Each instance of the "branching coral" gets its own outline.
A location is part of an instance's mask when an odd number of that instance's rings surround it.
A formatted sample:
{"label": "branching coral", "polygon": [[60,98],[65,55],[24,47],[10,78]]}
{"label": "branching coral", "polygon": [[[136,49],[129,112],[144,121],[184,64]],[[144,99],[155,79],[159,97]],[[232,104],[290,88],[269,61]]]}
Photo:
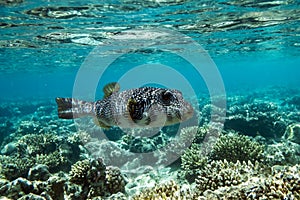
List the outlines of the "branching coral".
{"label": "branching coral", "polygon": [[300,199],[300,165],[296,165],[291,167],[278,167],[280,168],[274,167],[272,169],[272,174],[265,180],[260,179],[256,187],[247,188],[242,190],[245,196],[249,199]]}
{"label": "branching coral", "polygon": [[[245,181],[237,185],[223,185],[227,187],[220,187],[216,190],[207,190],[203,193],[203,186],[199,183],[197,186],[198,191],[195,194],[194,198],[215,199],[248,199],[252,200],[257,199],[261,200],[266,199],[300,199],[300,165],[296,165],[291,167],[283,166],[275,166],[270,169],[270,174],[269,172],[264,174],[262,170],[259,174],[253,174],[250,170],[250,174],[246,174],[243,172],[244,176],[242,177],[246,177]],[[256,172],[255,168],[252,172]],[[221,177],[218,179],[222,180]]]}
{"label": "branching coral", "polygon": [[227,112],[227,118],[224,125],[226,129],[232,129],[241,132],[246,135],[255,136],[256,133],[260,133],[263,137],[281,137],[285,130],[286,126],[286,122],[283,121],[281,116],[278,111],[278,107],[275,103],[269,102],[255,102],[248,104],[241,104],[230,106]]}
{"label": "branching coral", "polygon": [[239,135],[233,134],[235,135],[223,135],[218,139],[213,148],[211,154],[210,152],[209,158],[212,160],[223,160],[225,159],[230,162],[235,162],[239,160],[240,162],[245,161],[249,161],[253,162],[262,160],[263,156],[264,147],[258,143],[250,140],[248,136]]}
{"label": "branching coral", "polygon": [[14,154],[9,157],[9,156],[0,155],[1,167],[2,168],[1,172],[7,179],[12,180],[19,177],[27,177],[28,172],[31,167],[37,164],[43,164],[48,166],[51,173],[57,172],[60,170],[69,170],[72,163],[79,159],[80,151],[78,144],[74,143],[75,144],[68,143],[66,138],[57,136],[52,134],[42,134],[38,135],[34,134],[30,134],[21,137],[15,144],[16,149]]}
{"label": "branching coral", "polygon": [[238,161],[235,163],[225,161],[213,161],[209,164],[205,165],[203,169],[199,170],[199,174],[196,180],[196,193],[201,194],[207,190],[215,190],[221,187],[237,185],[247,180],[252,175],[258,173],[259,167],[259,163],[253,164],[251,162],[245,163],[246,162],[241,163]]}
{"label": "branching coral", "polygon": [[34,160],[28,157],[20,158],[15,158],[7,156],[4,156],[0,155],[0,162],[2,166],[0,167],[2,168],[1,173],[2,174],[9,180],[13,180],[19,177],[26,177],[29,170],[34,164],[35,163]]}
{"label": "branching coral", "polygon": [[50,152],[52,152],[56,149],[58,144],[61,142],[61,138],[53,134],[29,134],[22,137],[18,140],[18,145],[21,146],[25,147],[26,151],[26,153],[32,156],[34,156],[37,154],[46,154]]}
{"label": "branching coral", "polygon": [[180,133],[180,137],[181,141],[185,143],[185,144],[189,144],[189,146],[192,142],[195,143],[201,143],[204,139],[205,136],[209,130],[209,127],[207,125],[205,126],[200,127],[196,126],[186,127],[182,129]]}
{"label": "branching coral", "polygon": [[174,200],[191,199],[192,197],[191,191],[183,189],[174,181],[170,181],[170,182],[158,185],[157,185],[153,188],[145,189],[145,190],[140,192],[140,193],[133,196],[132,200],[154,200],[158,199],[165,200],[171,199]]}
{"label": "branching coral", "polygon": [[80,195],[83,199],[90,198],[100,196],[107,196],[115,193],[122,192],[125,190],[126,181],[124,177],[118,168],[109,166],[110,167],[106,167],[101,159],[94,160],[90,160],[86,159],[86,160],[79,161],[72,165],[70,173],[70,180],[71,182],[82,186],[82,191]]}
{"label": "branching coral", "polygon": [[192,146],[188,149],[185,152],[181,157],[181,163],[182,161],[181,167],[183,170],[184,175],[186,179],[192,182],[194,181],[194,180],[197,176],[198,171],[204,168],[207,163],[207,157],[206,157],[202,154],[201,153],[201,149],[200,145],[196,144],[192,144]]}
{"label": "branching coral", "polygon": [[69,174],[70,176],[70,181],[76,184],[84,184],[84,182],[88,180],[88,171],[89,171],[91,167],[90,166],[90,160],[87,159],[79,161],[72,165],[71,170]]}
{"label": "branching coral", "polygon": [[66,167],[67,162],[67,158],[62,155],[61,154],[59,151],[54,151],[53,153],[45,154],[36,155],[35,159],[35,163],[37,164],[41,164],[46,165],[49,167],[49,171],[53,172],[58,171],[64,167]]}
{"label": "branching coral", "polygon": [[106,175],[105,179],[106,181],[106,185],[107,191],[111,194],[113,194],[119,192],[124,192],[125,190],[126,181],[125,180],[119,168],[113,166],[110,166],[106,167]]}

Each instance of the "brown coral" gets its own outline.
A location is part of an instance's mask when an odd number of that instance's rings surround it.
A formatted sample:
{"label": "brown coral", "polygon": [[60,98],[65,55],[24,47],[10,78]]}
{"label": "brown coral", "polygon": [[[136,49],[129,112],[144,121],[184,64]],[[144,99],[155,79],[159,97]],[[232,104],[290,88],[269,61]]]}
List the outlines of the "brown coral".
{"label": "brown coral", "polygon": [[157,185],[153,188],[149,188],[142,191],[140,193],[133,196],[132,200],[154,200],[158,199],[165,200],[169,199],[176,200],[191,199],[192,197],[190,190],[184,189],[179,186],[175,181],[170,181],[170,182],[158,185]]}
{"label": "brown coral", "polygon": [[201,194],[207,190],[215,190],[221,187],[237,185],[245,181],[247,181],[250,176],[255,174],[258,172],[259,164],[252,164],[250,161],[241,163],[238,161],[235,163],[225,161],[214,161],[204,166],[203,170],[199,170],[199,174],[196,180],[196,193]]}
{"label": "brown coral", "polygon": [[199,171],[200,170],[204,168],[207,163],[207,157],[204,156],[201,152],[201,146],[197,144],[192,144],[192,146],[184,152],[184,153],[181,157],[181,167],[183,170],[184,175],[186,179],[192,182],[193,182],[195,178],[196,178]]}
{"label": "brown coral", "polygon": [[106,178],[105,176],[106,182],[106,187],[108,192],[112,194],[119,192],[124,192],[125,190],[125,186],[127,182],[126,181],[121,173],[120,169],[116,167],[112,166],[108,166],[106,169]]}
{"label": "brown coral", "polygon": [[81,198],[91,198],[99,196],[106,196],[120,192],[124,192],[126,183],[127,183],[124,177],[120,172],[119,168],[110,166],[106,167],[101,159],[93,159],[91,160],[87,159],[85,160],[79,161],[72,165],[70,173],[69,172],[71,182],[82,186]]}
{"label": "brown coral", "polygon": [[239,160],[240,162],[245,161],[247,162],[250,161],[254,163],[256,161],[261,161],[263,157],[264,147],[258,143],[251,140],[249,137],[242,135],[232,134],[234,135],[223,135],[218,139],[213,148],[211,154],[210,152],[209,158],[212,160],[223,160],[225,159],[230,162],[235,162]]}

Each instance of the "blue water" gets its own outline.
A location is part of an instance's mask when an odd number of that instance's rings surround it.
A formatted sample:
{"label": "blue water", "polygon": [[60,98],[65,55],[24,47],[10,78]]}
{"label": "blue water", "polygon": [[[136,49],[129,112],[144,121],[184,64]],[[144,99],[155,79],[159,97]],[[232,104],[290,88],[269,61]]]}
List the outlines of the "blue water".
{"label": "blue water", "polygon": [[[96,45],[77,41],[75,39],[89,38],[101,42],[110,39],[109,34],[117,34],[122,31],[138,28],[165,28],[183,33],[195,40],[207,51],[216,64],[221,74],[227,90],[235,89],[263,87],[277,85],[282,86],[295,87],[299,86],[299,14],[299,1],[290,2],[286,1],[274,3],[263,1],[252,2],[242,1],[204,1],[165,1],[161,2],[157,1],[107,1],[102,3],[90,1],[74,1],[70,2],[54,1],[50,3],[43,1],[25,1],[21,3],[1,5],[1,34],[0,75],[1,99],[9,99],[34,97],[39,98],[53,98],[57,96],[70,96],[76,74],[84,60]],[[142,56],[140,61],[137,54],[135,64],[148,64]],[[54,34],[66,34],[73,34],[74,36],[58,38]]]}

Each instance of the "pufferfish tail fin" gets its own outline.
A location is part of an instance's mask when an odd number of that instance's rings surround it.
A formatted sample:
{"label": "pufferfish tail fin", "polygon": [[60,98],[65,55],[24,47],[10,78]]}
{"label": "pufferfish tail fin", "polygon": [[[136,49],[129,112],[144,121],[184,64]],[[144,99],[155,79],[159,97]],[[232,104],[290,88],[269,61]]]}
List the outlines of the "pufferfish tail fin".
{"label": "pufferfish tail fin", "polygon": [[95,116],[95,114],[94,103],[90,102],[83,101],[71,98],[56,98],[56,102],[58,106],[58,117],[64,119],[72,119],[87,116]]}

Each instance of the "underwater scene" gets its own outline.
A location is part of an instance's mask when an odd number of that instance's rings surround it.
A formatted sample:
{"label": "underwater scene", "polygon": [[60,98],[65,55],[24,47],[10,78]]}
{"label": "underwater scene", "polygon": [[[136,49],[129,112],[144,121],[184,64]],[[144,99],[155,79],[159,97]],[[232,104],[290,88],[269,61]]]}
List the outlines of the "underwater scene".
{"label": "underwater scene", "polygon": [[165,200],[278,199],[293,200],[300,199],[300,1],[296,0],[131,0],[80,1],[47,0],[0,0],[0,200],[84,200],[88,199],[129,200]]}

